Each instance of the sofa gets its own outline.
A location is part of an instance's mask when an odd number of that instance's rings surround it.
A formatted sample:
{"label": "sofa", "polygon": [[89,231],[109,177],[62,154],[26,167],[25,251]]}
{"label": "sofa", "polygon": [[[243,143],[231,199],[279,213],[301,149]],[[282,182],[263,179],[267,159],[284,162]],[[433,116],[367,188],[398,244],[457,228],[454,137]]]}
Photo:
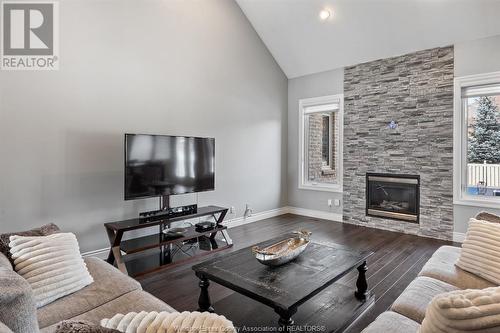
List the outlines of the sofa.
{"label": "sofa", "polygon": [[[59,323],[64,320],[83,320],[98,324],[102,318],[110,318],[117,313],[123,313],[145,311],[162,311],[175,312],[173,308],[150,294],[142,290],[141,286],[138,282],[122,273],[113,266],[98,258],[90,257],[84,259],[88,269],[94,280],[93,283],[74,293],[57,300],[36,310],[35,325],[37,321],[41,333],[54,333]],[[29,295],[31,288],[24,288],[23,295],[16,295],[16,300],[5,295],[13,294],[12,290],[5,290],[10,286],[4,281],[12,281],[10,287],[16,289],[15,293],[19,293],[22,277],[13,271],[12,265],[4,255],[0,252],[0,280],[4,283],[0,283],[0,310],[15,307],[20,321],[24,321],[29,324],[30,307],[33,308],[32,295]],[[16,329],[9,330],[0,321],[0,333],[16,331]],[[29,328],[22,331],[35,333],[36,328]],[[19,281],[12,280],[20,277]]]}
{"label": "sofa", "polygon": [[424,266],[416,279],[411,282],[408,286],[392,305],[390,310],[383,313],[362,332],[365,333],[412,333],[417,332],[424,318],[427,306],[436,295],[447,292],[460,289],[480,289],[497,286],[492,283],[454,266],[460,256],[461,248],[450,246],[441,246],[433,255]]}
{"label": "sofa", "polygon": [[[417,332],[425,316],[427,307],[433,298],[439,294],[455,290],[474,289],[481,289],[498,286],[478,276],[463,270],[455,265],[459,258],[461,253],[461,247],[443,246],[437,250],[427,262],[419,273],[417,278],[411,282],[408,286],[392,305],[389,311],[383,313],[361,333],[410,333]],[[500,223],[500,216],[486,212],[481,212],[474,217],[478,220],[482,220],[494,223]]]}

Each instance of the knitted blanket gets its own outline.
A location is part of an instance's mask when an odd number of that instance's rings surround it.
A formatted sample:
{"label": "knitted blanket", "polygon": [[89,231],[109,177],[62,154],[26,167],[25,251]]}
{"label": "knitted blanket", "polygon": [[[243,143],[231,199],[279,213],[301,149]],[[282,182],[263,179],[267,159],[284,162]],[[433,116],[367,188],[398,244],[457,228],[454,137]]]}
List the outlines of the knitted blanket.
{"label": "knitted blanket", "polygon": [[112,329],[107,328],[97,325],[95,325],[89,322],[80,320],[71,320],[67,321],[62,321],[57,325],[55,333],[118,333],[119,331]]}
{"label": "knitted blanket", "polygon": [[132,312],[125,314],[117,314],[109,319],[102,319],[101,326],[108,328],[115,329],[121,332],[130,333],[178,333],[182,332],[197,333],[237,333],[231,321],[222,316],[206,312],[184,312],[180,313],[176,312],[172,313],[166,312],[147,312],[143,311],[138,313]]}
{"label": "knitted blanket", "polygon": [[500,332],[500,287],[493,287],[480,290],[458,290],[436,296],[426,310],[426,315],[418,333],[463,333],[467,332],[482,333],[496,333]]}

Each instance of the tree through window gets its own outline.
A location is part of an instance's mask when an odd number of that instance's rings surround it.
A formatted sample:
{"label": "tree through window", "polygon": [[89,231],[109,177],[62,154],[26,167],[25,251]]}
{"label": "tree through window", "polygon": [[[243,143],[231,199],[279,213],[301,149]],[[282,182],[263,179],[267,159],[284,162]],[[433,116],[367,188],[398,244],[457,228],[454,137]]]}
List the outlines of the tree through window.
{"label": "tree through window", "polygon": [[500,85],[488,85],[490,86],[472,87],[463,89],[462,94],[464,113],[466,117],[467,154],[466,159],[466,178],[467,182],[465,191],[467,195],[500,196],[500,113],[499,109],[500,101]]}

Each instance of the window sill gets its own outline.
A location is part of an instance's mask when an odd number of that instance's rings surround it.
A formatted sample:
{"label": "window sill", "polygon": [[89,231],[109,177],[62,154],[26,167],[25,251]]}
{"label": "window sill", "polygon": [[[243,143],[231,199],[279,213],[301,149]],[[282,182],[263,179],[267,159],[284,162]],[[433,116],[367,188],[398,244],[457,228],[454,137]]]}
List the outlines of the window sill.
{"label": "window sill", "polygon": [[339,193],[343,193],[343,186],[340,184],[314,184],[316,185],[310,184],[302,184],[298,186],[299,189],[306,190],[322,191]]}
{"label": "window sill", "polygon": [[454,200],[453,203],[455,205],[467,206],[476,207],[487,208],[500,209],[500,197],[497,198],[499,199],[490,198],[492,199],[480,198],[474,198],[466,197],[456,200]]}
{"label": "window sill", "polygon": [[331,175],[335,175],[335,170],[334,170],[329,167],[323,167],[321,171],[322,175],[327,175],[325,176]]}

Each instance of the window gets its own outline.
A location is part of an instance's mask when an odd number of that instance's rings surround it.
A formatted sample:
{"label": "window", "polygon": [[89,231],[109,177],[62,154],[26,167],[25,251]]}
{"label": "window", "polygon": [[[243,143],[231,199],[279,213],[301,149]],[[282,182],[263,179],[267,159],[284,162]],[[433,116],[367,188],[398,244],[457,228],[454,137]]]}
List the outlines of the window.
{"label": "window", "polygon": [[299,101],[299,132],[300,137],[299,141],[299,188],[341,192],[342,190],[342,135],[343,113],[343,95],[334,95],[322,97],[305,99]]}
{"label": "window", "polygon": [[466,204],[497,208],[500,207],[500,72],[482,75],[457,78],[455,84],[455,200],[457,204]]}
{"label": "window", "polygon": [[333,117],[332,114],[322,114],[322,137],[321,141],[322,153],[322,168],[327,168],[325,169],[331,168],[332,163],[331,162],[332,154],[331,150],[333,146],[332,143],[332,137],[331,133],[332,121]]}

